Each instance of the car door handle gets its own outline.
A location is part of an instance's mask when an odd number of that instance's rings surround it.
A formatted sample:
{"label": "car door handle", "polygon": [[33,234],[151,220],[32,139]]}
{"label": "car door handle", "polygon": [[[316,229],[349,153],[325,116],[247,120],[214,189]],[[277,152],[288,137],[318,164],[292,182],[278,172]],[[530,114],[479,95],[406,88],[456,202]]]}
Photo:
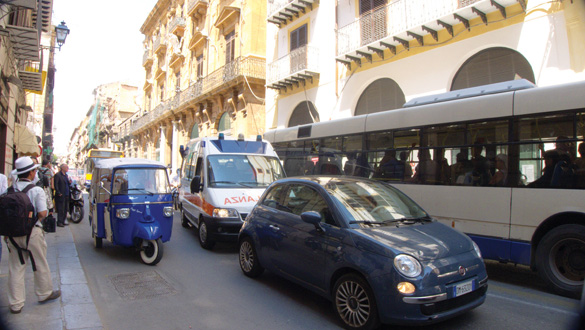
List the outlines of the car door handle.
{"label": "car door handle", "polygon": [[277,226],[273,225],[269,225],[270,228],[277,231],[281,229]]}

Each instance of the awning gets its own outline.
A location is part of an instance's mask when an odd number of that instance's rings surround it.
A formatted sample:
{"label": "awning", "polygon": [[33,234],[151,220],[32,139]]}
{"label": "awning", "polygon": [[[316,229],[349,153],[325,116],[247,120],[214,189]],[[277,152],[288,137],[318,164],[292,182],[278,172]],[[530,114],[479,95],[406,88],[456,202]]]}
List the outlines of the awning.
{"label": "awning", "polygon": [[14,144],[16,149],[16,153],[20,156],[33,156],[38,157],[41,153],[41,148],[39,145],[36,135],[29,129],[25,126],[21,124],[15,123],[14,140]]}

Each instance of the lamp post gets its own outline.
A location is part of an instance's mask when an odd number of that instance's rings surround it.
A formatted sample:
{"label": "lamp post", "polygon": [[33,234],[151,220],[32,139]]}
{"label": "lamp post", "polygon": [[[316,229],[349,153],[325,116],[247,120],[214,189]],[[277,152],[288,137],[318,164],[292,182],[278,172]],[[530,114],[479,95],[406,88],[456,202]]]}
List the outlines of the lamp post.
{"label": "lamp post", "polygon": [[70,31],[63,20],[59,26],[55,27],[56,39],[51,38],[51,46],[44,48],[49,50],[49,60],[47,72],[47,86],[45,92],[45,104],[44,115],[42,144],[43,148],[43,159],[48,159],[52,162],[53,144],[53,135],[52,131],[53,127],[53,96],[55,72],[54,59],[55,42],[56,42],[60,50],[66,39]]}

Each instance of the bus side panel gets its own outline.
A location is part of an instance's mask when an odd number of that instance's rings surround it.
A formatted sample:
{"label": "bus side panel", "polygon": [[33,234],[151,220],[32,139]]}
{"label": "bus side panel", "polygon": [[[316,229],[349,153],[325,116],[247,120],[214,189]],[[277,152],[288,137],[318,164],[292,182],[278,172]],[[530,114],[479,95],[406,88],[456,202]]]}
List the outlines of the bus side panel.
{"label": "bus side panel", "polygon": [[511,188],[446,186],[440,186],[405,184],[393,184],[413,199],[432,216],[444,223],[468,234],[475,234],[490,237],[508,239],[510,226],[510,202]]}
{"label": "bus side panel", "polygon": [[583,108],[585,101],[585,82],[584,81],[554,86],[549,86],[517,91],[515,92],[514,105],[514,115],[519,116],[536,113],[563,110],[576,109]]}
{"label": "bus side panel", "polygon": [[[502,94],[489,95],[479,98],[472,98],[415,107],[375,113],[368,115],[366,123],[366,131],[381,131],[391,129],[400,129],[449,122],[456,118],[457,122],[469,120],[494,118],[511,116],[513,112],[513,94],[509,93],[500,93]],[[330,122],[330,125],[337,127],[337,122]]]}
{"label": "bus side panel", "polygon": [[524,188],[514,188],[512,194],[512,212],[510,238],[516,240],[531,241],[534,232],[539,225],[544,221],[555,214],[572,211],[585,214],[585,207],[582,190],[552,189],[548,189],[542,188],[538,189]]}

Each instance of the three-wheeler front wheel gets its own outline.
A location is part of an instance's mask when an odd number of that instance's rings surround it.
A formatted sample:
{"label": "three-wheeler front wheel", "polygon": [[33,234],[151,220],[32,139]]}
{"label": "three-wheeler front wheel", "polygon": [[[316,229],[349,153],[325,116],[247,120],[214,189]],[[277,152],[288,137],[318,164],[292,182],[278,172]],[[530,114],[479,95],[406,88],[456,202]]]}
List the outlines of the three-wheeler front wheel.
{"label": "three-wheeler front wheel", "polygon": [[142,262],[148,265],[155,265],[162,259],[163,253],[163,245],[160,238],[155,240],[142,240],[140,248],[140,255]]}

